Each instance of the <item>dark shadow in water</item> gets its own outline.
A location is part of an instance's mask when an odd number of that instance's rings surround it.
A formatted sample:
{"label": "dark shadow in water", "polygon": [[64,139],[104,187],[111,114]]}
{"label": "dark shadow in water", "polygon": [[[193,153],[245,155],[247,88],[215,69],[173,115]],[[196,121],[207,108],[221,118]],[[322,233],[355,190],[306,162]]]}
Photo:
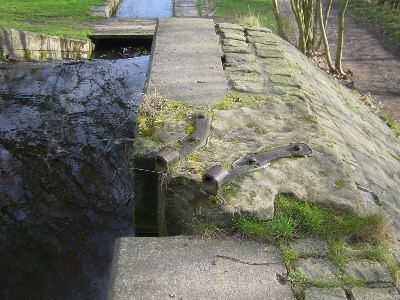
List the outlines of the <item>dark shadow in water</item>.
{"label": "dark shadow in water", "polygon": [[144,84],[149,57],[139,57],[131,59],[112,61],[79,61],[47,63],[0,64],[0,269],[0,299],[106,299],[108,275],[113,252],[114,241],[117,237],[132,235],[132,163],[131,159],[132,141],[134,137],[137,108]]}
{"label": "dark shadow in water", "polygon": [[116,16],[118,18],[134,18],[157,17],[171,17],[173,14],[173,0],[124,0]]}
{"label": "dark shadow in water", "polygon": [[92,54],[92,58],[99,59],[122,59],[136,57],[142,55],[149,55],[151,50],[152,42],[153,38],[149,39],[94,39],[95,49]]}

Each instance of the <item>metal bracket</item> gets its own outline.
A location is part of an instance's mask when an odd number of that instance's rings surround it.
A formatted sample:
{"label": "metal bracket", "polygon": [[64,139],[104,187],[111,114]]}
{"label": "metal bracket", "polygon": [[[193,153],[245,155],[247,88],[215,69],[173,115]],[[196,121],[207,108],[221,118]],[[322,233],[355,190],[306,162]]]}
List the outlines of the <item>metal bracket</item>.
{"label": "metal bracket", "polygon": [[286,146],[282,146],[270,149],[270,150],[247,156],[234,163],[230,168],[225,169],[218,165],[211,167],[203,176],[202,180],[204,189],[211,194],[216,195],[218,194],[218,190],[226,183],[245,173],[256,170],[266,165],[270,162],[281,158],[290,157],[304,157],[312,155],[312,150],[304,143],[293,143]]}
{"label": "metal bracket", "polygon": [[200,114],[195,117],[194,132],[183,139],[179,151],[175,149],[170,147],[166,147],[161,150],[156,154],[155,159],[155,167],[156,171],[163,172],[167,170],[169,166],[178,161],[184,159],[199,148],[204,147],[207,143],[208,138],[210,134],[210,129],[212,117],[208,114]]}

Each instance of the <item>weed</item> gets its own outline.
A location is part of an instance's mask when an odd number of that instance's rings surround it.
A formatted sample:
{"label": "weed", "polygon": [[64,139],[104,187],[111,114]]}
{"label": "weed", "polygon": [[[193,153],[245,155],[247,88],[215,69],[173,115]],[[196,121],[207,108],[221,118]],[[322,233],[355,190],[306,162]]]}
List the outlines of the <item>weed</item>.
{"label": "weed", "polygon": [[24,53],[23,58],[26,59],[31,59],[32,57],[30,50],[25,50]]}
{"label": "weed", "polygon": [[219,227],[211,221],[205,218],[195,218],[193,224],[193,228],[194,234],[208,239],[211,238],[215,238],[223,235],[225,231],[221,228]]}
{"label": "weed", "polygon": [[198,12],[201,17],[202,14],[202,2],[201,1],[197,1],[196,5]]}
{"label": "weed", "polygon": [[388,115],[387,114],[382,112],[380,115],[380,117],[384,120],[385,120],[389,127],[391,127],[394,131],[396,135],[400,137],[400,125]]}
{"label": "weed", "polygon": [[335,184],[340,187],[343,185],[342,181],[338,180],[337,181],[336,179]]}

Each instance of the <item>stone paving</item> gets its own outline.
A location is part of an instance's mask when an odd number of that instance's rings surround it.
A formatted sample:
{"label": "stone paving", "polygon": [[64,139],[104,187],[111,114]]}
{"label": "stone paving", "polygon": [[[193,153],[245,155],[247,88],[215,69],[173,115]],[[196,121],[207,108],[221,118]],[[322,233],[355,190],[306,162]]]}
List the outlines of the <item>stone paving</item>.
{"label": "stone paving", "polygon": [[[249,216],[263,220],[273,217],[273,203],[276,193],[288,193],[317,204],[330,205],[353,212],[385,212],[392,217],[395,227],[400,228],[400,205],[397,194],[400,189],[399,170],[400,145],[393,132],[386,125],[364,106],[357,96],[311,64],[305,56],[265,28],[227,24],[217,24],[216,28],[221,37],[222,59],[229,83],[230,90],[248,94],[261,94],[269,96],[251,107],[235,103],[230,107],[222,109],[217,105],[194,108],[181,108],[180,114],[190,114],[208,110],[213,117],[213,133],[209,140],[211,147],[197,152],[195,157],[181,162],[171,173],[165,188],[159,194],[159,203],[166,214],[159,219],[165,218],[170,234],[183,233],[194,217],[206,217],[220,225],[229,225],[236,216]],[[287,276],[283,275],[283,282],[291,282],[295,297],[307,299],[396,299],[400,297],[391,271],[385,262],[359,259],[339,264],[332,260],[330,245],[314,236],[291,242],[290,247],[299,252],[299,258],[287,266]],[[311,158],[281,160],[269,168],[248,174],[235,187],[235,194],[231,194],[212,206],[207,197],[201,194],[201,174],[214,164],[232,163],[247,153],[254,153],[275,145],[298,140],[305,142],[315,150]],[[152,153],[164,145],[172,145],[171,141],[178,140],[186,135],[184,128],[193,123],[191,118],[176,119],[176,112],[167,112],[164,116],[168,122],[143,144],[139,135],[136,142],[142,153]]]}

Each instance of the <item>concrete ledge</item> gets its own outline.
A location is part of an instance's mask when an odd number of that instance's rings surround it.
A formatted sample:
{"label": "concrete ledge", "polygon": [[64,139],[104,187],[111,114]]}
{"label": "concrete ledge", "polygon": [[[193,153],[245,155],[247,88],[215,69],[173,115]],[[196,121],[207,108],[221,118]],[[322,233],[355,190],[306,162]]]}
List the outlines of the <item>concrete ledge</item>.
{"label": "concrete ledge", "polygon": [[180,237],[152,238],[120,238],[116,243],[109,285],[108,300],[125,299],[266,299],[293,299],[289,284],[280,284],[277,277],[286,277],[286,269],[276,247],[245,240],[238,240],[230,238],[205,240],[200,238],[178,236]]}
{"label": "concrete ledge", "polygon": [[45,60],[64,59],[87,58],[89,57],[92,49],[90,42],[82,40],[46,35],[25,31],[10,29],[0,28],[0,55],[4,57],[8,55],[26,58],[28,59]]}

